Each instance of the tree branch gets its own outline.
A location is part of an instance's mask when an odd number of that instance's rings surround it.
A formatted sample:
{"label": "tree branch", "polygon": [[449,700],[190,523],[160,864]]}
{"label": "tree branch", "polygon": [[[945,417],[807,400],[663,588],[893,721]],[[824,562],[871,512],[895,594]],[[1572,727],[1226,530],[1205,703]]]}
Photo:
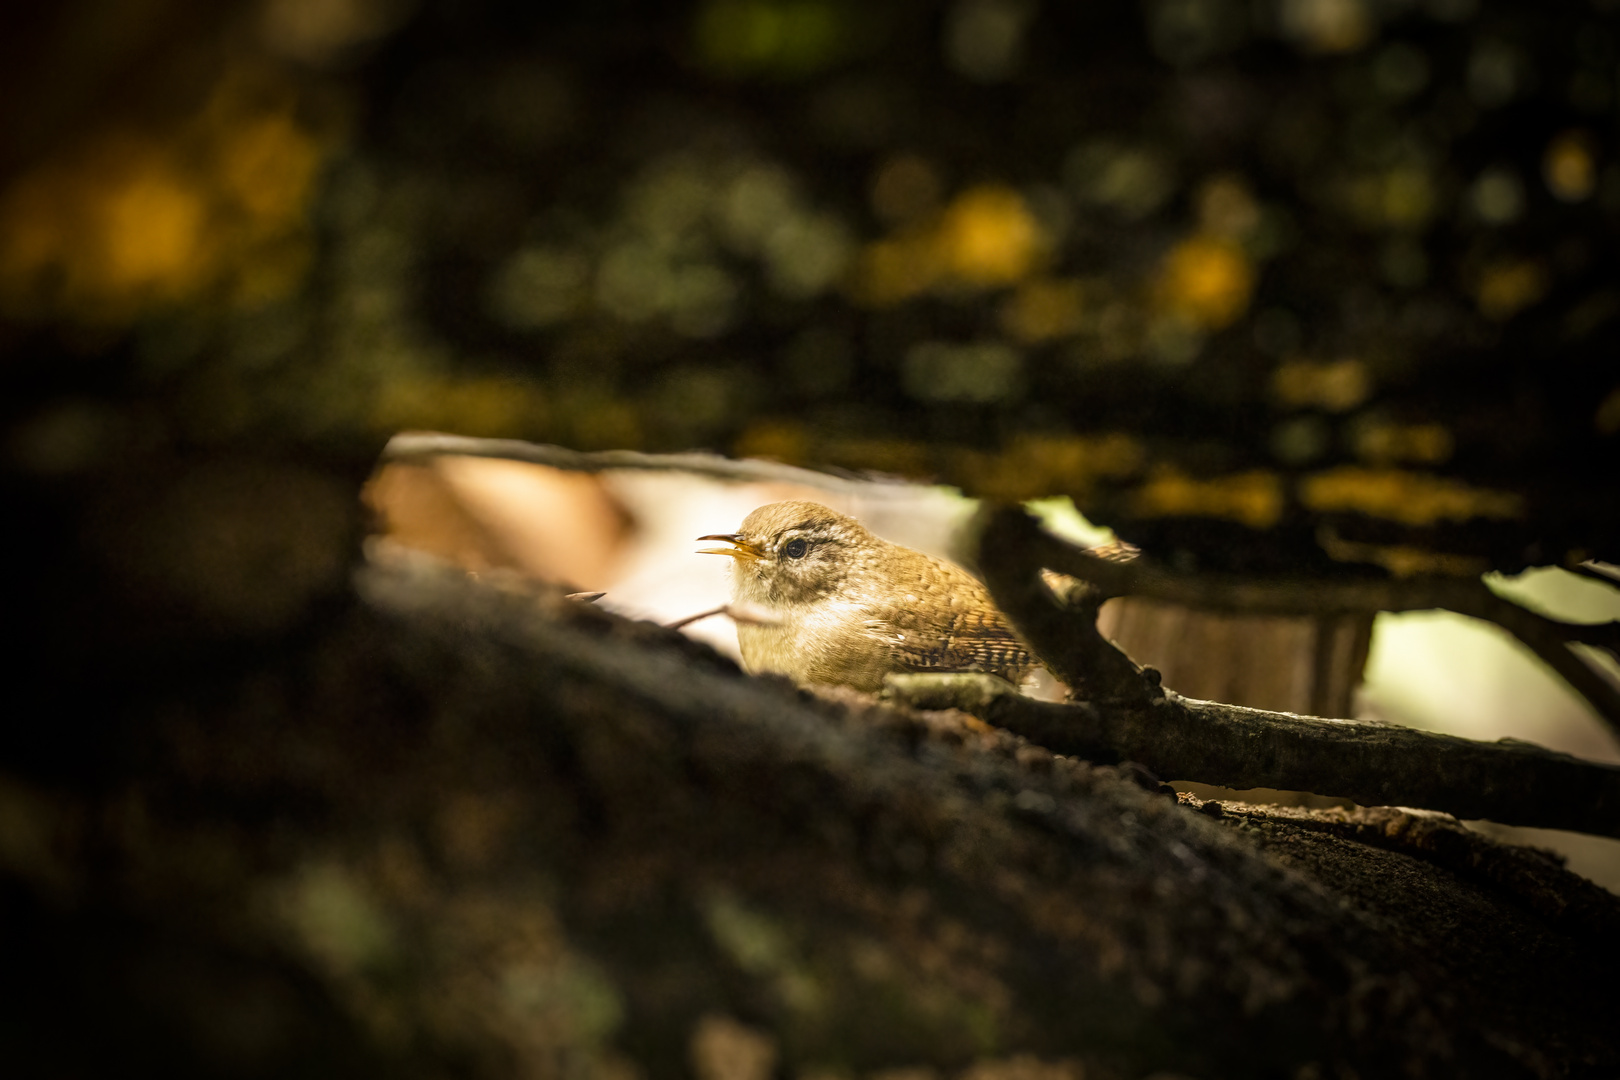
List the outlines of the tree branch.
{"label": "tree branch", "polygon": [[[1239,577],[1176,573],[1143,558],[1123,562],[1100,557],[1050,534],[1021,510],[985,508],[978,520],[981,568],[998,603],[1018,625],[1017,607],[1039,622],[1041,609],[1027,593],[1027,580],[1042,567],[1079,578],[1108,596],[1136,595],[1205,609],[1284,615],[1443,609],[1498,624],[1512,634],[1589,702],[1611,731],[1620,736],[1620,688],[1567,647],[1572,643],[1586,643],[1613,651],[1620,636],[1615,624],[1579,625],[1552,620],[1495,595],[1480,580],[1468,578],[1372,578],[1336,581],[1316,579],[1258,581]],[[1071,627],[1072,617],[1060,617],[1050,625],[1029,625],[1030,643],[1044,659],[1043,644],[1061,655],[1065,639],[1081,640],[1087,632]],[[1089,656],[1097,653],[1089,643],[1082,648]],[[992,582],[991,566],[1002,562]]]}
{"label": "tree branch", "polygon": [[1548,665],[1590,703],[1612,732],[1620,737],[1620,688],[1568,647],[1572,643],[1586,643],[1613,651],[1612,642],[1606,644],[1603,631],[1615,624],[1602,624],[1592,627],[1561,623],[1544,617],[1494,595],[1481,584],[1480,588],[1485,594],[1476,610],[1460,612],[1501,625]]}
{"label": "tree branch", "polygon": [[1487,743],[1367,721],[1326,720],[1183,698],[1170,692],[1143,704],[1048,703],[1021,696],[1011,685],[989,676],[909,674],[889,677],[888,694],[916,709],[959,708],[1058,753],[1108,763],[1126,760],[1140,762],[1162,777],[1239,788],[1267,787],[1348,798],[1360,804],[1414,806],[1503,823],[1620,836],[1620,767],[1592,763],[1516,740]]}
{"label": "tree branch", "polygon": [[1593,560],[1587,560],[1569,568],[1573,572],[1613,586],[1620,583],[1620,566]]}
{"label": "tree branch", "polygon": [[1620,660],[1620,621],[1611,621],[1606,623],[1586,624],[1569,624],[1568,640],[1591,646],[1604,651]]}
{"label": "tree branch", "polygon": [[1026,547],[1023,522],[1034,523],[1023,511],[985,516],[982,510],[977,565],[997,605],[1040,659],[1070,688],[1071,696],[1092,701],[1145,702],[1158,693],[1158,672],[1138,666],[1099,633],[1096,623],[1097,610],[1109,596],[1107,590],[1084,586],[1067,591],[1068,604],[1060,603],[1046,583]]}

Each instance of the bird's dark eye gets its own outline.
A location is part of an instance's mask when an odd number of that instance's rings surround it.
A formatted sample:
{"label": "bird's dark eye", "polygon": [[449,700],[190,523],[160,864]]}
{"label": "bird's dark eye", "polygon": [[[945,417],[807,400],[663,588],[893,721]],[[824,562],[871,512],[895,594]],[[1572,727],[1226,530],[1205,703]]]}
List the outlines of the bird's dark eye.
{"label": "bird's dark eye", "polygon": [[808,549],[808,543],[803,539],[794,539],[785,544],[782,550],[785,556],[792,559],[796,559],[804,557]]}

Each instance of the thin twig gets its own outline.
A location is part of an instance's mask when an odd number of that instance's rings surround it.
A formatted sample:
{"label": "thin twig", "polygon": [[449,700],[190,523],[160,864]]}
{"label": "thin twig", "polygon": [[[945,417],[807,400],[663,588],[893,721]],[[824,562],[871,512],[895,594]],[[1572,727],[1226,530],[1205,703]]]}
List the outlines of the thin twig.
{"label": "thin twig", "polygon": [[679,630],[687,626],[716,615],[728,614],[728,605],[725,604],[664,624],[665,629]]}
{"label": "thin twig", "polygon": [[717,615],[725,615],[738,624],[758,626],[772,626],[779,625],[781,621],[764,609],[745,604],[729,603],[665,624],[664,628],[678,630],[696,622]]}

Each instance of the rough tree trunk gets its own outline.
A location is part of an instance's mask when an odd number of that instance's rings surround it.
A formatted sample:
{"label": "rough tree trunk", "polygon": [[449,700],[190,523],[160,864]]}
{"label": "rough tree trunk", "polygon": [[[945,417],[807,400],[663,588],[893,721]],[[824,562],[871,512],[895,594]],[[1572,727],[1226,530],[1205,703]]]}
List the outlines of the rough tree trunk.
{"label": "rough tree trunk", "polygon": [[[142,608],[108,606],[112,654],[56,640],[52,693],[29,697],[6,738],[4,878],[7,1058],[61,1075],[96,1075],[113,1066],[195,1074],[390,1071],[414,1075],[684,1075],[766,1075],[712,1070],[768,1050],[784,1076],[917,1065],[953,1072],[975,1063],[1021,1077],[1037,1058],[1063,1075],[1600,1075],[1620,1066],[1611,1023],[1620,902],[1537,854],[1497,846],[1431,815],[1203,808],[1145,788],[1130,775],[1054,754],[959,713],[909,713],[860,698],[817,700],[778,682],[748,678],[700,645],[550,594],[503,593],[410,564],[364,570],[358,590],[314,599],[277,633],[220,642],[217,625],[183,623],[152,648]],[[48,640],[75,626],[61,617],[43,627]]]}

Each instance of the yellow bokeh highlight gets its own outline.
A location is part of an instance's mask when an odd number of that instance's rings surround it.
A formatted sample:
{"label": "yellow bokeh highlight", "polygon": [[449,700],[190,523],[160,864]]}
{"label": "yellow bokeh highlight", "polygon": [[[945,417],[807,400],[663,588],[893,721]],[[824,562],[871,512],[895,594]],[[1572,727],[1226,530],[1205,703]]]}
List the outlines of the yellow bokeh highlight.
{"label": "yellow bokeh highlight", "polygon": [[1480,277],[1476,294],[1476,301],[1481,314],[1495,321],[1505,321],[1541,299],[1549,287],[1548,274],[1544,266],[1534,259],[1515,262],[1496,264],[1486,268]]}
{"label": "yellow bokeh highlight", "polygon": [[1065,435],[1026,435],[1017,437],[998,452],[960,450],[952,455],[953,477],[972,495],[1018,502],[1053,495],[1066,495],[1082,500],[1099,480],[1126,478],[1142,469],[1147,454],[1137,438],[1118,432],[1093,436]]}
{"label": "yellow bokeh highlight", "polygon": [[964,192],[946,208],[938,233],[942,257],[948,271],[966,283],[987,287],[1012,284],[1031,272],[1044,249],[1043,232],[1024,199],[1015,190],[999,185],[983,185]]}
{"label": "yellow bokeh highlight", "polygon": [[1093,435],[1020,435],[998,450],[944,447],[904,438],[817,437],[812,427],[791,419],[769,418],[752,423],[729,449],[734,456],[760,458],[813,467],[837,467],[932,481],[942,478],[976,497],[1020,501],[1056,495],[1084,498],[1100,481],[1125,479],[1140,472],[1148,456],[1139,440],[1122,432]]}
{"label": "yellow bokeh highlight", "polygon": [[1361,563],[1382,566],[1395,577],[1404,578],[1422,576],[1476,577],[1490,569],[1488,560],[1477,556],[1431,551],[1410,545],[1384,545],[1356,542],[1339,538],[1329,530],[1323,530],[1319,539],[1324,551],[1335,561]]}
{"label": "yellow bokeh highlight", "polygon": [[1290,360],[1278,366],[1273,373],[1271,385],[1272,395],[1278,403],[1288,408],[1319,408],[1332,412],[1342,412],[1354,408],[1369,397],[1373,388],[1371,374],[1364,363],[1354,358],[1331,361]]}
{"label": "yellow bokeh highlight", "polygon": [[873,306],[891,306],[941,288],[990,289],[1014,285],[1037,269],[1047,252],[1050,241],[1023,197],[1005,185],[987,184],[971,188],[958,195],[932,220],[867,244],[858,261],[854,291],[860,302]]}
{"label": "yellow bokeh highlight", "polygon": [[103,261],[98,269],[104,280],[97,284],[110,290],[151,288],[174,294],[186,291],[198,273],[198,264],[206,258],[204,230],[206,209],[204,193],[154,156],[135,165],[127,174],[103,190],[95,206],[97,220],[95,231]]}
{"label": "yellow bokeh highlight", "polygon": [[22,319],[67,318],[102,324],[123,324],[151,308],[185,301],[220,283],[237,301],[260,302],[297,285],[309,263],[307,214],[326,144],[296,119],[291,92],[266,93],[261,79],[226,77],[198,113],[166,131],[103,131],[35,166],[0,193],[0,310]]}
{"label": "yellow bokeh highlight", "polygon": [[1155,290],[1160,305],[1184,321],[1206,330],[1221,329],[1235,322],[1248,308],[1256,281],[1256,268],[1239,244],[1229,238],[1197,233],[1176,245],[1167,255],[1161,267]]}
{"label": "yellow bokeh highlight", "polygon": [[1155,471],[1148,481],[1134,492],[1129,503],[1131,514],[1141,517],[1207,517],[1233,520],[1256,529],[1270,528],[1281,518],[1284,502],[1283,485],[1276,474],[1259,470],[1205,479],[1194,478],[1172,467],[1165,466]]}
{"label": "yellow bokeh highlight", "polygon": [[28,308],[63,301],[117,318],[136,306],[178,299],[204,279],[212,253],[206,230],[206,193],[155,145],[128,137],[111,138],[74,160],[48,164],[19,179],[0,199],[0,303],[17,314],[31,314]]}
{"label": "yellow bokeh highlight", "polygon": [[1521,518],[1525,510],[1523,497],[1516,493],[1479,488],[1436,475],[1392,469],[1377,469],[1347,466],[1306,477],[1300,484],[1300,500],[1306,508],[1320,513],[1353,512],[1412,526],[1429,526],[1445,521],[1466,521],[1477,518],[1508,520]]}
{"label": "yellow bokeh highlight", "polygon": [[1549,190],[1562,201],[1577,202],[1588,198],[1596,188],[1598,171],[1589,136],[1579,131],[1568,131],[1554,138],[1548,146],[1543,157],[1543,176]]}
{"label": "yellow bokeh highlight", "polygon": [[1454,449],[1454,439],[1449,429],[1437,423],[1402,425],[1391,423],[1379,423],[1365,426],[1355,434],[1355,452],[1361,459],[1377,464],[1389,464],[1401,461],[1409,461],[1426,464],[1436,464],[1449,459]]}

